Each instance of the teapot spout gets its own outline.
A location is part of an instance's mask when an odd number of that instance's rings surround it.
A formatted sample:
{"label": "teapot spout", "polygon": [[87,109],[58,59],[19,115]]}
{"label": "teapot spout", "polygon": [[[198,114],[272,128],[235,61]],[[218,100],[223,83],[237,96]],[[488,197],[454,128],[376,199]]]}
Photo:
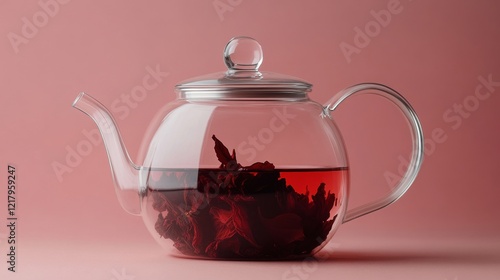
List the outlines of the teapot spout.
{"label": "teapot spout", "polygon": [[116,192],[121,205],[127,212],[136,215],[140,215],[141,211],[140,186],[140,174],[141,168],[137,166],[131,161],[127,151],[123,143],[119,132],[115,122],[109,111],[99,102],[87,94],[82,91],[75,100],[72,105],[92,118],[97,125],[101,134],[109,160]]}

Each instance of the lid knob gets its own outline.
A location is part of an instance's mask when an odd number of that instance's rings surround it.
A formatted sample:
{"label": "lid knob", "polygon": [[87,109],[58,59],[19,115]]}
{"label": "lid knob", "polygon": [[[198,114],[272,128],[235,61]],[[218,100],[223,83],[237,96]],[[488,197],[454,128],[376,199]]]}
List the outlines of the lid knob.
{"label": "lid knob", "polygon": [[259,72],[257,71],[262,62],[263,58],[263,54],[261,46],[256,40],[250,37],[241,36],[232,38],[227,44],[224,50],[224,61],[228,69],[228,74],[233,74],[239,70],[242,70],[242,72],[251,71]]}

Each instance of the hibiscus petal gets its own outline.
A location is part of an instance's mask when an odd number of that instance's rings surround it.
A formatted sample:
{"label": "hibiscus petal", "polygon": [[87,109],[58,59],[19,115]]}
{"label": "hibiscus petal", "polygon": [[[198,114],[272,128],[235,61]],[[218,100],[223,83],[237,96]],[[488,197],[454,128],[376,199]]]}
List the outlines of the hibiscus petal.
{"label": "hibiscus petal", "polygon": [[274,170],[275,168],[275,166],[271,163],[267,161],[263,162],[265,163],[259,162],[254,163],[251,165],[243,168],[246,170],[259,170],[257,171],[264,170]]}
{"label": "hibiscus petal", "polygon": [[305,239],[302,223],[302,219],[299,215],[292,213],[285,213],[269,219],[267,218],[261,217],[262,224],[264,225],[265,230],[274,244],[278,244],[280,246],[286,245],[296,241],[300,241]]}
{"label": "hibiscus petal", "polygon": [[257,247],[259,247],[253,235],[252,230],[249,223],[249,219],[247,214],[243,208],[242,210],[239,206],[232,209],[234,209],[234,215],[235,213],[233,220],[234,226],[237,233],[244,238],[251,244]]}
{"label": "hibiscus petal", "polygon": [[232,219],[233,215],[233,211],[231,210],[227,210],[215,207],[213,207],[210,209],[210,213],[211,213],[213,217],[215,222],[224,225],[228,224],[228,222]]}
{"label": "hibiscus petal", "polygon": [[218,139],[217,139],[215,135],[213,135],[212,138],[215,142],[215,146],[214,148],[218,159],[221,163],[221,164],[225,165],[233,159],[229,151],[222,142]]}
{"label": "hibiscus petal", "polygon": [[241,250],[241,242],[237,236],[234,235],[229,238],[222,240],[217,240],[213,242],[208,245],[205,252],[209,257],[220,258],[228,258],[237,256],[241,256],[240,252]]}

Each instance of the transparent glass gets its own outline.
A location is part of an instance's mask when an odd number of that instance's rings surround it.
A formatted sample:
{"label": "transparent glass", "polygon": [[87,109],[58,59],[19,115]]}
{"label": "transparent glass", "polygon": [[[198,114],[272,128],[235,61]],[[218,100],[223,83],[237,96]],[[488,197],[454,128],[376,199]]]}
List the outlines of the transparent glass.
{"label": "transparent glass", "polygon": [[[414,181],[422,163],[423,149],[423,137],[420,123],[414,110],[402,96],[391,88],[377,84],[361,84],[346,89],[336,95],[324,106],[309,99],[310,84],[288,77],[258,71],[262,58],[262,51],[257,42],[247,36],[231,39],[225,50],[225,60],[228,70],[222,78],[192,81],[177,86],[178,99],[163,108],[149,127],[142,164],[136,165],[130,159],[113,118],[107,109],[95,99],[84,93],[80,93],[72,105],[94,119],[101,132],[109,159],[117,194],[122,206],[127,212],[141,216],[150,232],[161,245],[175,255],[196,258],[223,259],[283,259],[304,257],[316,253],[327,244],[341,224],[389,205],[403,195]],[[329,113],[350,96],[363,93],[377,94],[396,104],[408,121],[413,138],[413,152],[407,172],[391,193],[382,198],[353,209],[347,210],[349,187],[349,167],[342,137]],[[243,49],[251,53],[240,53]]]}
{"label": "transparent glass", "polygon": [[145,160],[149,171],[143,202],[143,218],[151,233],[164,248],[174,249],[173,254],[199,258],[275,259],[297,258],[312,254],[323,247],[331,238],[342,222],[346,206],[348,178],[348,166],[342,138],[324,107],[306,98],[299,100],[283,98],[270,100],[177,100],[158,125]]}
{"label": "transparent glass", "polygon": [[382,84],[370,83],[363,83],[345,89],[334,96],[325,106],[327,110],[332,111],[336,109],[339,105],[349,97],[360,94],[374,94],[386,98],[397,106],[401,111],[405,117],[409,126],[412,137],[412,152],[410,161],[406,172],[398,183],[394,187],[391,192],[379,199],[349,210],[344,218],[344,222],[347,222],[387,206],[399,199],[409,188],[416,178],[423,161],[423,149],[424,139],[422,127],[415,111],[407,100],[403,96],[393,89]]}
{"label": "transparent glass", "polygon": [[137,166],[131,161],[128,153],[124,145],[114,119],[106,107],[92,97],[82,92],[77,97],[73,103],[73,107],[81,111],[93,119],[98,127],[105,146],[108,157],[117,196],[123,209],[129,213],[135,215],[140,215],[141,211],[140,198],[138,194],[140,181],[141,167]]}

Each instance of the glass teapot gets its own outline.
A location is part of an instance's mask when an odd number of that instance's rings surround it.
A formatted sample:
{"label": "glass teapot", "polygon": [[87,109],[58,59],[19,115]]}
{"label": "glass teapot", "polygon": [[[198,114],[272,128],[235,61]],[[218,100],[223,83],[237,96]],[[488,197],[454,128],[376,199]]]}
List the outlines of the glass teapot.
{"label": "glass teapot", "polygon": [[[141,215],[150,232],[161,245],[175,255],[197,258],[220,259],[282,259],[302,257],[314,254],[323,248],[342,224],[391,204],[406,192],[415,179],[422,162],[423,152],[423,136],[420,123],[414,110],[402,96],[391,88],[378,84],[359,84],[341,91],[323,106],[309,99],[311,84],[292,77],[258,70],[263,58],[262,49],[258,42],[248,37],[235,37],[225,47],[224,58],[228,71],[192,79],[177,85],[178,98],[167,106],[152,138],[143,165],[136,165],[130,160],[112,116],[104,106],[85,93],[80,93],[72,105],[90,116],[99,127],[108,155],[117,195],[122,206],[129,213]],[[360,93],[373,93],[386,98],[399,107],[408,121],[413,137],[413,153],[406,173],[392,191],[383,198],[352,209],[347,209],[349,189],[349,171],[348,160],[341,135],[331,116],[331,112],[346,98]]]}

